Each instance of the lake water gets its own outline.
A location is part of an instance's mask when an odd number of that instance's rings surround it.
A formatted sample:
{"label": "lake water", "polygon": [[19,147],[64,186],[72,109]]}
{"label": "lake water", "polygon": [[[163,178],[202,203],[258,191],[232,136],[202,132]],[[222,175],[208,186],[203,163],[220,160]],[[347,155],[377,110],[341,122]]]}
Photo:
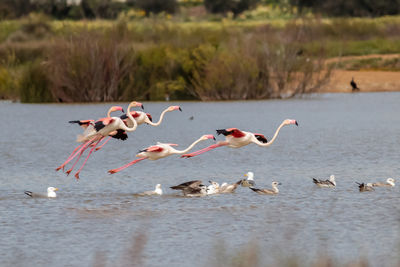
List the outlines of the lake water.
{"label": "lake water", "polygon": [[[365,259],[373,266],[399,266],[400,260],[400,93],[362,93],[358,94],[324,94],[289,100],[233,102],[198,102],[144,103],[145,109],[157,121],[161,111],[169,105],[180,105],[184,112],[168,112],[160,127],[142,125],[124,142],[112,139],[102,150],[94,153],[81,173],[80,181],[55,170],[66,158],[76,145],[75,136],[82,131],[79,126],[69,124],[68,120],[104,117],[111,104],[57,104],[35,105],[0,102],[0,112],[2,120],[0,143],[0,266],[110,266],[132,264],[148,266],[209,266],[230,258],[240,255],[239,251],[255,247],[262,263],[273,265],[283,259],[294,257],[308,264],[325,255],[340,263],[346,263]],[[143,161],[115,175],[107,175],[107,170],[118,167],[132,160],[137,151],[159,141],[187,146],[204,134],[215,134],[216,129],[235,127],[244,130],[262,133],[270,140],[278,125],[286,118],[298,119],[299,127],[291,125],[283,128],[274,144],[267,148],[250,145],[237,149],[221,147],[189,160],[173,156],[156,161]],[[199,198],[184,198],[168,187],[190,180],[200,179],[205,182],[211,179],[220,182],[237,182],[248,171],[254,171],[257,187],[269,187],[272,181],[281,181],[280,194],[276,196],[257,195],[247,188],[239,187],[235,194],[218,195]],[[389,177],[396,178],[398,185],[393,188],[378,188],[373,192],[360,193],[355,182],[385,181]],[[33,199],[23,194],[25,189],[44,193],[48,186],[60,187],[57,199]],[[337,189],[320,189],[313,184],[311,177],[327,178],[332,174],[336,175]],[[160,197],[134,197],[134,193],[153,189],[156,183],[161,183],[165,194]],[[202,148],[214,142],[208,139],[195,147]],[[127,103],[119,103],[126,108]]]}

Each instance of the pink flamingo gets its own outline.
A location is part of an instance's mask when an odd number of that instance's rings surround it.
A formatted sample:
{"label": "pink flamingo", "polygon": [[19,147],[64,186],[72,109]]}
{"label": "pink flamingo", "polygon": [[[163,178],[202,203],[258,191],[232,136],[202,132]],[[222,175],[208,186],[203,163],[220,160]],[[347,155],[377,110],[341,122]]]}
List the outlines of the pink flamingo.
{"label": "pink flamingo", "polygon": [[177,144],[161,143],[159,142],[155,145],[139,151],[139,153],[135,156],[140,158],[135,160],[134,160],[127,164],[123,166],[116,169],[109,170],[108,173],[112,174],[116,173],[140,161],[147,159],[152,160],[157,160],[169,156],[173,154],[183,154],[187,152],[191,149],[198,143],[205,140],[210,139],[215,139],[214,135],[203,135],[184,150],[176,150],[171,146],[177,146]]}
{"label": "pink flamingo", "polygon": [[196,156],[218,147],[227,146],[233,148],[239,148],[249,144],[254,143],[260,146],[265,147],[270,146],[276,139],[279,132],[283,126],[287,125],[294,124],[298,126],[297,120],[285,119],[277,129],[271,141],[268,142],[264,135],[250,132],[242,131],[236,128],[233,128],[217,130],[217,135],[222,134],[226,137],[225,141],[219,141],[218,143],[192,153],[182,155],[181,157],[187,157],[187,158]]}
{"label": "pink flamingo", "polygon": [[[137,106],[142,106],[142,104],[134,101],[129,104],[128,109],[128,117],[133,123],[133,127],[127,127],[123,121],[118,117],[103,118],[95,122],[94,125],[95,132],[91,132],[82,138],[87,141],[68,159],[60,166],[56,169],[57,171],[64,168],[66,164],[79,154],[77,161],[86,149],[92,144],[94,145],[88,154],[80,169],[79,169],[75,175],[76,178],[79,179],[79,174],[82,169],[86,163],[89,157],[95,148],[98,144],[104,137],[109,135],[120,130],[128,132],[132,132],[136,130],[137,126],[136,122],[130,113],[130,108]],[[68,174],[72,171],[72,167],[67,173]],[[76,163],[72,166],[74,167]]]}
{"label": "pink flamingo", "polygon": [[[167,112],[172,112],[170,111],[178,110],[182,111],[182,109],[178,106],[170,106],[162,112],[158,121],[158,122],[154,123],[152,122],[152,118],[150,114],[144,112],[138,111],[132,111],[131,114],[136,121],[138,125],[145,123],[155,127],[160,125],[163,120],[164,116]],[[126,120],[128,119],[127,114],[125,114],[120,116],[121,119],[125,122],[128,127],[132,127],[132,123],[130,120]],[[96,148],[96,151],[102,148],[112,137],[115,138],[117,137],[111,136],[100,146]]]}
{"label": "pink flamingo", "polygon": [[[93,124],[94,122],[94,120],[71,120],[73,121],[69,121],[69,123],[76,123],[80,125],[83,129],[86,129],[88,126]],[[111,117],[111,113],[116,111],[120,111],[124,112],[123,108],[119,106],[113,106],[108,110],[107,114],[107,118]]]}

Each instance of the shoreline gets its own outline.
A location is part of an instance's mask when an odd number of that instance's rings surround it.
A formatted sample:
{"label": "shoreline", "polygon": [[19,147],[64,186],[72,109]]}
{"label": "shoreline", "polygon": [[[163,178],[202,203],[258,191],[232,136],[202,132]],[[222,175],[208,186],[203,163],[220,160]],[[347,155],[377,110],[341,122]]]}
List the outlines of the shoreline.
{"label": "shoreline", "polygon": [[352,91],[350,84],[352,77],[354,77],[354,79],[360,89],[359,93],[360,92],[393,92],[400,91],[400,72],[388,71],[354,71],[338,70],[334,70],[331,75],[331,77],[327,84],[321,87],[316,93],[351,93]]}

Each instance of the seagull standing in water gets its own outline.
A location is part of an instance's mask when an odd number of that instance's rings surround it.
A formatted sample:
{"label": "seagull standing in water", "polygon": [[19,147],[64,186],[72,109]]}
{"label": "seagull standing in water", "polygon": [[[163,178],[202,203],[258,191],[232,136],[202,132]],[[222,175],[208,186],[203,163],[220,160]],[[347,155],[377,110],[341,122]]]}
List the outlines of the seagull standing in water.
{"label": "seagull standing in water", "polygon": [[395,185],[395,180],[392,178],[388,178],[386,181],[386,183],[380,182],[372,183],[372,186],[375,187],[394,187]]}
{"label": "seagull standing in water", "polygon": [[268,195],[274,195],[279,193],[278,185],[281,185],[281,183],[275,181],[273,182],[272,183],[272,189],[260,189],[252,187],[249,187],[250,189],[259,194]]}
{"label": "seagull standing in water", "polygon": [[321,180],[314,178],[312,178],[314,183],[319,187],[333,188],[336,187],[335,176],[333,175],[332,174],[328,180]]}
{"label": "seagull standing in water", "polygon": [[25,191],[24,193],[29,196],[33,198],[55,198],[56,196],[56,192],[54,192],[59,190],[60,189],[53,187],[48,187],[47,190],[47,194],[33,193],[35,192],[29,191]]}
{"label": "seagull standing in water", "polygon": [[375,190],[372,185],[372,183],[366,183],[368,184],[355,182],[359,185],[359,191],[362,192],[373,191]]}
{"label": "seagull standing in water", "polygon": [[246,175],[247,179],[243,179],[241,183],[242,186],[245,187],[253,187],[255,185],[254,178],[254,173],[250,171],[248,172],[244,175],[245,177]]}
{"label": "seagull standing in water", "polygon": [[141,193],[135,194],[138,196],[145,196],[158,195],[162,195],[163,193],[162,189],[161,188],[161,184],[157,184],[154,191],[146,191]]}

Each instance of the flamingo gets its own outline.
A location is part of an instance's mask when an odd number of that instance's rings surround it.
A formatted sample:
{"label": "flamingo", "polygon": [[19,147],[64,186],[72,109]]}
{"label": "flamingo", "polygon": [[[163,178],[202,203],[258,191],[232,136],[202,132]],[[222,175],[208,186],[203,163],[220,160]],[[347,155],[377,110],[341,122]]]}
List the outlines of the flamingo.
{"label": "flamingo", "polygon": [[[95,120],[71,120],[73,121],[69,121],[69,123],[76,123],[80,125],[85,131],[84,131],[83,135],[86,135],[91,132],[95,131],[94,127],[93,127]],[[119,106],[113,106],[108,110],[107,114],[107,118],[111,117],[111,113],[116,111],[120,111],[124,112],[123,108]],[[80,148],[83,144],[74,149],[74,151],[69,155],[68,160],[76,151],[76,150]],[[80,139],[81,134],[80,136],[79,134],[77,142],[82,142],[85,140]]]}
{"label": "flamingo", "polygon": [[[71,120],[73,121],[69,121],[69,123],[76,123],[80,125],[83,129],[88,129],[86,128],[90,125],[93,125],[94,121],[95,120]],[[124,112],[123,108],[119,106],[113,106],[108,110],[107,115],[108,118],[111,117],[111,113],[116,111],[120,111]]]}
{"label": "flamingo", "polygon": [[139,102],[134,101],[129,104],[128,109],[128,117],[133,123],[133,127],[127,127],[123,121],[118,117],[102,118],[95,122],[94,125],[95,132],[89,133],[85,136],[84,135],[84,140],[87,140],[78,150],[75,154],[68,159],[60,166],[56,169],[57,171],[65,167],[66,164],[72,160],[75,156],[79,155],[75,163],[70,170],[66,171],[68,175],[75,166],[83,152],[92,144],[94,145],[88,154],[80,169],[79,169],[75,175],[76,178],[79,179],[79,174],[82,169],[86,163],[89,157],[95,148],[99,143],[105,137],[118,131],[118,130],[122,130],[128,132],[132,132],[136,130],[137,124],[133,117],[131,116],[130,111],[131,107],[142,106]]}
{"label": "flamingo", "polygon": [[285,119],[277,129],[271,141],[268,142],[264,135],[261,134],[242,131],[236,128],[232,128],[226,129],[216,130],[218,135],[222,134],[226,137],[225,141],[219,141],[218,143],[192,153],[182,155],[181,157],[185,157],[187,158],[196,156],[218,147],[227,146],[233,148],[239,148],[247,145],[251,143],[254,143],[258,145],[263,147],[267,147],[271,145],[276,139],[279,132],[283,126],[287,125],[294,124],[298,127],[298,121],[290,119]]}
{"label": "flamingo", "polygon": [[[161,113],[159,120],[157,123],[153,123],[151,115],[148,113],[143,112],[139,111],[135,111],[131,112],[131,114],[136,121],[138,125],[145,123],[155,127],[160,125],[166,113],[171,111],[178,110],[182,111],[182,109],[178,106],[170,106]],[[128,127],[132,127],[132,122],[129,120],[127,120],[128,118],[127,114],[124,114],[119,117],[127,124]],[[96,151],[102,148],[111,138],[111,137],[115,138],[119,138],[115,136],[111,136],[100,146],[96,148]]]}
{"label": "flamingo", "polygon": [[156,145],[140,150],[136,157],[140,157],[139,158],[128,163],[121,167],[107,171],[111,174],[114,174],[136,163],[146,159],[152,160],[156,160],[175,154],[183,154],[187,152],[191,149],[198,143],[205,140],[210,139],[215,139],[214,135],[204,135],[195,141],[184,150],[177,150],[172,147],[178,144],[162,143],[158,142]]}

